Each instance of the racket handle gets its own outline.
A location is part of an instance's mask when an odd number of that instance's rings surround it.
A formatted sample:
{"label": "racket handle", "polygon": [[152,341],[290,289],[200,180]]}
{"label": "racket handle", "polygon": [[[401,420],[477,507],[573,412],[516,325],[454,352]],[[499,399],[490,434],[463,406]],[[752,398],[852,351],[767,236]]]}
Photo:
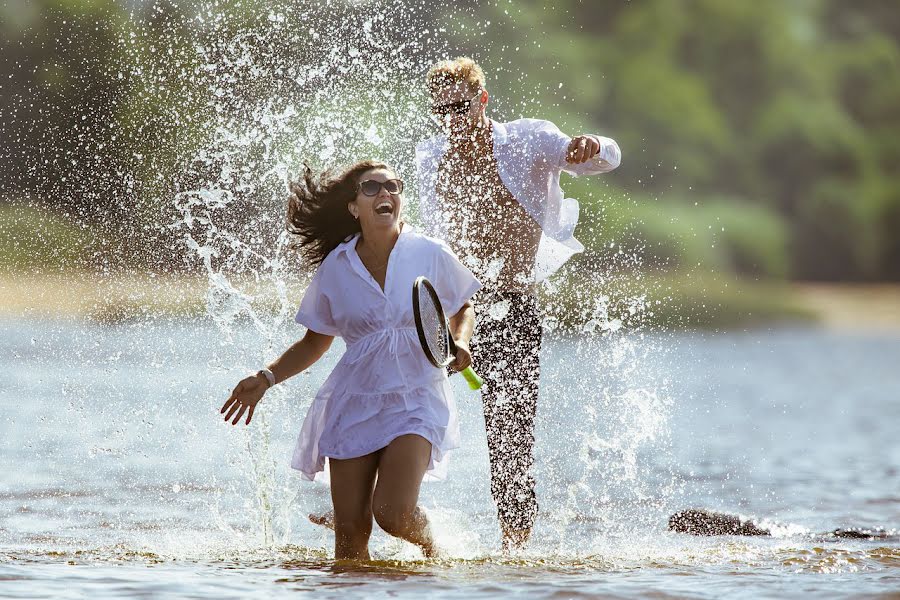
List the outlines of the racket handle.
{"label": "racket handle", "polygon": [[467,368],[461,371],[461,373],[467,382],[471,390],[477,390],[481,388],[483,384],[483,381],[471,367],[467,367]]}

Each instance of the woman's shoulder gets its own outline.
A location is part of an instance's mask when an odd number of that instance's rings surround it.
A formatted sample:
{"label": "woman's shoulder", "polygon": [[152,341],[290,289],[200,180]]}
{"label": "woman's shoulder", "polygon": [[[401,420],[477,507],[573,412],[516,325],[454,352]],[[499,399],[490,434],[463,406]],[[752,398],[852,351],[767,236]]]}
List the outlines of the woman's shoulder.
{"label": "woman's shoulder", "polygon": [[334,250],[324,257],[322,261],[311,270],[314,276],[321,278],[329,274],[334,270],[336,259],[336,254]]}
{"label": "woman's shoulder", "polygon": [[354,239],[352,238],[343,242],[337,247],[327,254],[323,260],[312,271],[314,276],[321,280],[324,278],[332,278],[339,272],[346,269],[345,261],[347,252],[350,251]]}
{"label": "woman's shoulder", "polygon": [[408,240],[408,247],[412,250],[419,252],[431,252],[438,253],[449,250],[448,244],[442,239],[426,235],[420,231],[411,228],[405,234]]}
{"label": "woman's shoulder", "polygon": [[326,256],[321,265],[327,264],[332,265],[337,262],[346,257],[348,253],[355,251],[356,241],[360,234],[356,233],[349,236],[330,252]]}

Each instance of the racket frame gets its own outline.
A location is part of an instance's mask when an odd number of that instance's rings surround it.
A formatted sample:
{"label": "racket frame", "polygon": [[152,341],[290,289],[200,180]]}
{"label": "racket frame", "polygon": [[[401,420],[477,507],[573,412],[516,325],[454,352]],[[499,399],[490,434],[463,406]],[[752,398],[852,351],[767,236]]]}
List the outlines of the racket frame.
{"label": "racket frame", "polygon": [[[412,291],[413,313],[417,332],[421,346],[429,362],[437,368],[446,368],[455,358],[458,348],[449,330],[449,324],[441,303],[436,291],[430,281],[424,276],[419,276],[415,280]],[[432,352],[428,342],[420,313],[420,288],[424,289],[430,296],[434,305],[437,309],[442,323],[442,329],[446,340],[449,355],[440,361]],[[483,386],[483,381],[470,366],[460,372],[466,380],[471,389],[476,390]]]}

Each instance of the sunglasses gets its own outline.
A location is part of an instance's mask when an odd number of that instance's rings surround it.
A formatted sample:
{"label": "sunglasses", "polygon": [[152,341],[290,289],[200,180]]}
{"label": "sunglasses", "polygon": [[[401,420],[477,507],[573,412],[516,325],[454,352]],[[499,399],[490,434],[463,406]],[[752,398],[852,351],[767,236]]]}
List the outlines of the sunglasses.
{"label": "sunglasses", "polygon": [[433,115],[440,117],[443,117],[452,114],[459,116],[467,114],[470,109],[472,104],[481,92],[469,99],[457,102],[440,105],[433,105],[431,109]]}
{"label": "sunglasses", "polygon": [[357,188],[366,196],[372,197],[378,195],[382,187],[391,195],[396,195],[403,192],[404,184],[402,180],[398,179],[389,179],[383,182],[375,180],[368,180],[360,182]]}

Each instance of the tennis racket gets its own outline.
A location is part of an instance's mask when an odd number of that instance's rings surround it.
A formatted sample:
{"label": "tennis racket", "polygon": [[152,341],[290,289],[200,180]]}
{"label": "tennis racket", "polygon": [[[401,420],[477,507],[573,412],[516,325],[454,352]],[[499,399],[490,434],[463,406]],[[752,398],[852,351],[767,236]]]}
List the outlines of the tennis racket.
{"label": "tennis racket", "polygon": [[[414,282],[412,293],[414,319],[420,343],[426,357],[432,365],[438,368],[445,368],[455,359],[457,347],[449,331],[449,325],[436,291],[426,277],[420,276]],[[483,381],[470,366],[460,372],[472,390],[478,390],[483,385]]]}

